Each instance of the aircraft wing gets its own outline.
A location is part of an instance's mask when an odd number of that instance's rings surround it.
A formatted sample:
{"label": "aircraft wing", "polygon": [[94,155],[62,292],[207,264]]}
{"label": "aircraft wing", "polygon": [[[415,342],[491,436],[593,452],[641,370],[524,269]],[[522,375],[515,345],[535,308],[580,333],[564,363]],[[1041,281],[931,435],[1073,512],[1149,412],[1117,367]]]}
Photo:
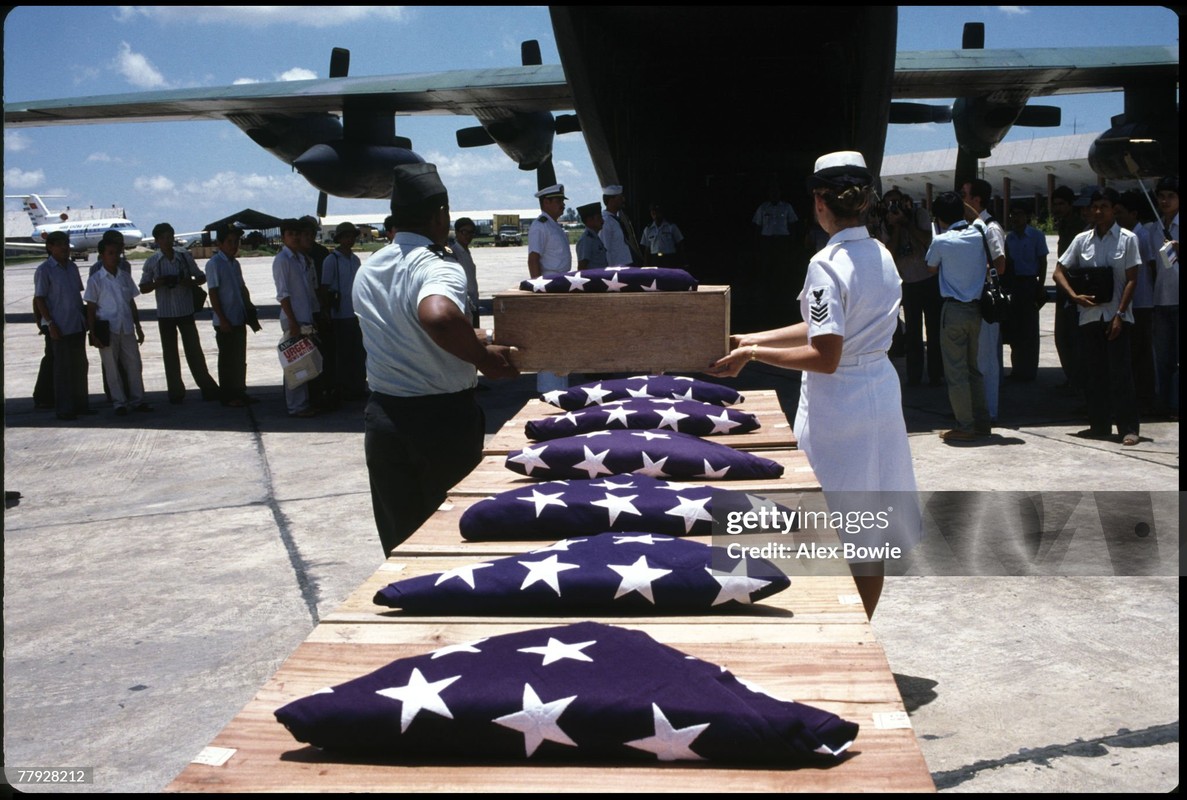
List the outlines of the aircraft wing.
{"label": "aircraft wing", "polygon": [[387,111],[395,115],[448,114],[479,116],[491,108],[525,111],[551,111],[572,109],[573,102],[560,65],[533,66],[384,76],[353,77],[247,84],[208,88],[143,92],[64,99],[5,103],[4,125],[14,127],[125,122],[219,120],[242,114],[301,114],[341,111],[346,102],[365,103],[372,112]]}
{"label": "aircraft wing", "polygon": [[894,97],[902,99],[947,98],[983,95],[999,91],[1024,92],[1030,96],[1115,91],[1140,82],[1178,80],[1178,45],[1162,46],[1090,48],[977,49],[922,51],[904,51],[897,54],[892,90]]}

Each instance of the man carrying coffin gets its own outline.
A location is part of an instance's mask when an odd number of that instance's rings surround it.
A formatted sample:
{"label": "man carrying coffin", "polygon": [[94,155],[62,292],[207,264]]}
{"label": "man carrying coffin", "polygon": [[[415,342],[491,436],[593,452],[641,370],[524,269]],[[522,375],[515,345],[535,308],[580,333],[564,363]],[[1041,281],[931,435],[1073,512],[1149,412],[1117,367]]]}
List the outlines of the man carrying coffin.
{"label": "man carrying coffin", "polygon": [[353,301],[367,355],[367,378],[372,392],[365,411],[365,448],[375,521],[385,556],[417,529],[445,499],[446,492],[480,462],[486,419],[475,399],[476,369],[494,379],[519,374],[508,358],[509,348],[488,343],[485,332],[472,329],[467,313],[467,280],[461,265],[443,255],[450,228],[448,196],[434,164],[405,164],[395,169],[391,209],[398,231],[392,244],[372,256],[357,273],[353,289]]}

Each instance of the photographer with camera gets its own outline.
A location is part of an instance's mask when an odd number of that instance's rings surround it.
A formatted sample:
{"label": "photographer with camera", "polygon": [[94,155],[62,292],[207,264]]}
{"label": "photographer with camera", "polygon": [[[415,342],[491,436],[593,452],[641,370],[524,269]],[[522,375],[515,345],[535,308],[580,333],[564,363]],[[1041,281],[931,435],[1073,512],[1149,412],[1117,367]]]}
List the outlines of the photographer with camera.
{"label": "photographer with camera", "polygon": [[[905,324],[906,373],[908,387],[921,384],[925,363],[930,386],[943,385],[944,379],[940,329],[941,301],[938,276],[928,271],[925,256],[932,239],[931,227],[926,210],[915,207],[912,199],[893,187],[883,196],[883,215],[879,237],[891,253],[902,281],[902,305],[906,319]],[[924,342],[926,330],[926,360]]]}
{"label": "photographer with camera", "polygon": [[145,263],[139,286],[140,291],[145,294],[156,292],[156,304],[169,403],[176,404],[183,402],[186,390],[182,377],[177,342],[179,332],[189,369],[205,401],[220,400],[219,387],[209,373],[195,322],[194,287],[204,284],[207,280],[189,252],[174,248],[175,231],[169,223],[163,222],[153,227],[152,234],[158,249]]}

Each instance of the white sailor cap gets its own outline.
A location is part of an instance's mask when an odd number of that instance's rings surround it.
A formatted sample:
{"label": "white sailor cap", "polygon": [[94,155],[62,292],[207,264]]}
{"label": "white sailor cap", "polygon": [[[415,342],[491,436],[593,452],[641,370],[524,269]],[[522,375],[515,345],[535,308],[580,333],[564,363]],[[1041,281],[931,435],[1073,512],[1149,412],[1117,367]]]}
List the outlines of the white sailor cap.
{"label": "white sailor cap", "polygon": [[603,187],[602,192],[603,196],[617,196],[623,194],[623,187],[620,185],[610,185]]}
{"label": "white sailor cap", "polygon": [[563,184],[556,184],[546,187],[535,193],[535,198],[542,199],[553,197],[559,197],[563,199],[567,199],[564,193],[564,188]]}
{"label": "white sailor cap", "polygon": [[839,189],[849,186],[869,186],[872,182],[872,176],[861,153],[854,151],[837,151],[819,157],[816,162],[814,174],[807,179],[808,189],[827,187]]}

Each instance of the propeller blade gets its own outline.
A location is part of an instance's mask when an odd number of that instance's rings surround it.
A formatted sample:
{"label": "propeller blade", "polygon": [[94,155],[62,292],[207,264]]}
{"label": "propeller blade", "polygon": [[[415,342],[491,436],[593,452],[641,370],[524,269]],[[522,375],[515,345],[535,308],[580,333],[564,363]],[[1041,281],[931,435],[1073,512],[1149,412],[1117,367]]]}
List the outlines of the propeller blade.
{"label": "propeller blade", "polygon": [[962,49],[983,49],[985,41],[985,25],[981,22],[968,22],[964,24],[962,34]]}
{"label": "propeller blade", "polygon": [[1028,106],[1024,108],[1014,124],[1019,126],[1040,127],[1058,127],[1061,123],[1061,108],[1052,106]]}
{"label": "propeller blade", "polygon": [[336,78],[347,77],[349,72],[350,52],[348,49],[336,47],[332,49],[329,70],[329,78]]}
{"label": "propeller blade", "polygon": [[538,190],[542,190],[557,183],[555,170],[550,156],[549,158],[541,163],[537,168],[537,180]]}
{"label": "propeller blade", "polygon": [[564,114],[555,117],[555,133],[561,134],[581,131],[581,126],[578,117],[574,114]]}
{"label": "propeller blade", "polygon": [[941,106],[918,103],[900,102],[892,102],[890,107],[889,122],[893,124],[942,123],[951,122],[952,118],[951,108],[947,106]]}
{"label": "propeller blade", "polygon": [[319,193],[317,205],[317,214],[319,219],[323,218],[327,215],[328,205],[328,195],[325,191]]}
{"label": "propeller blade", "polygon": [[954,176],[954,191],[959,193],[964,183],[974,180],[979,176],[979,160],[977,156],[962,147],[957,147],[957,159]]}
{"label": "propeller blade", "polygon": [[521,43],[521,62],[523,66],[537,66],[542,64],[542,59],[540,47],[538,40],[527,40]]}
{"label": "propeller blade", "polygon": [[482,126],[461,129],[456,132],[456,138],[458,146],[464,148],[492,145],[496,142]]}

